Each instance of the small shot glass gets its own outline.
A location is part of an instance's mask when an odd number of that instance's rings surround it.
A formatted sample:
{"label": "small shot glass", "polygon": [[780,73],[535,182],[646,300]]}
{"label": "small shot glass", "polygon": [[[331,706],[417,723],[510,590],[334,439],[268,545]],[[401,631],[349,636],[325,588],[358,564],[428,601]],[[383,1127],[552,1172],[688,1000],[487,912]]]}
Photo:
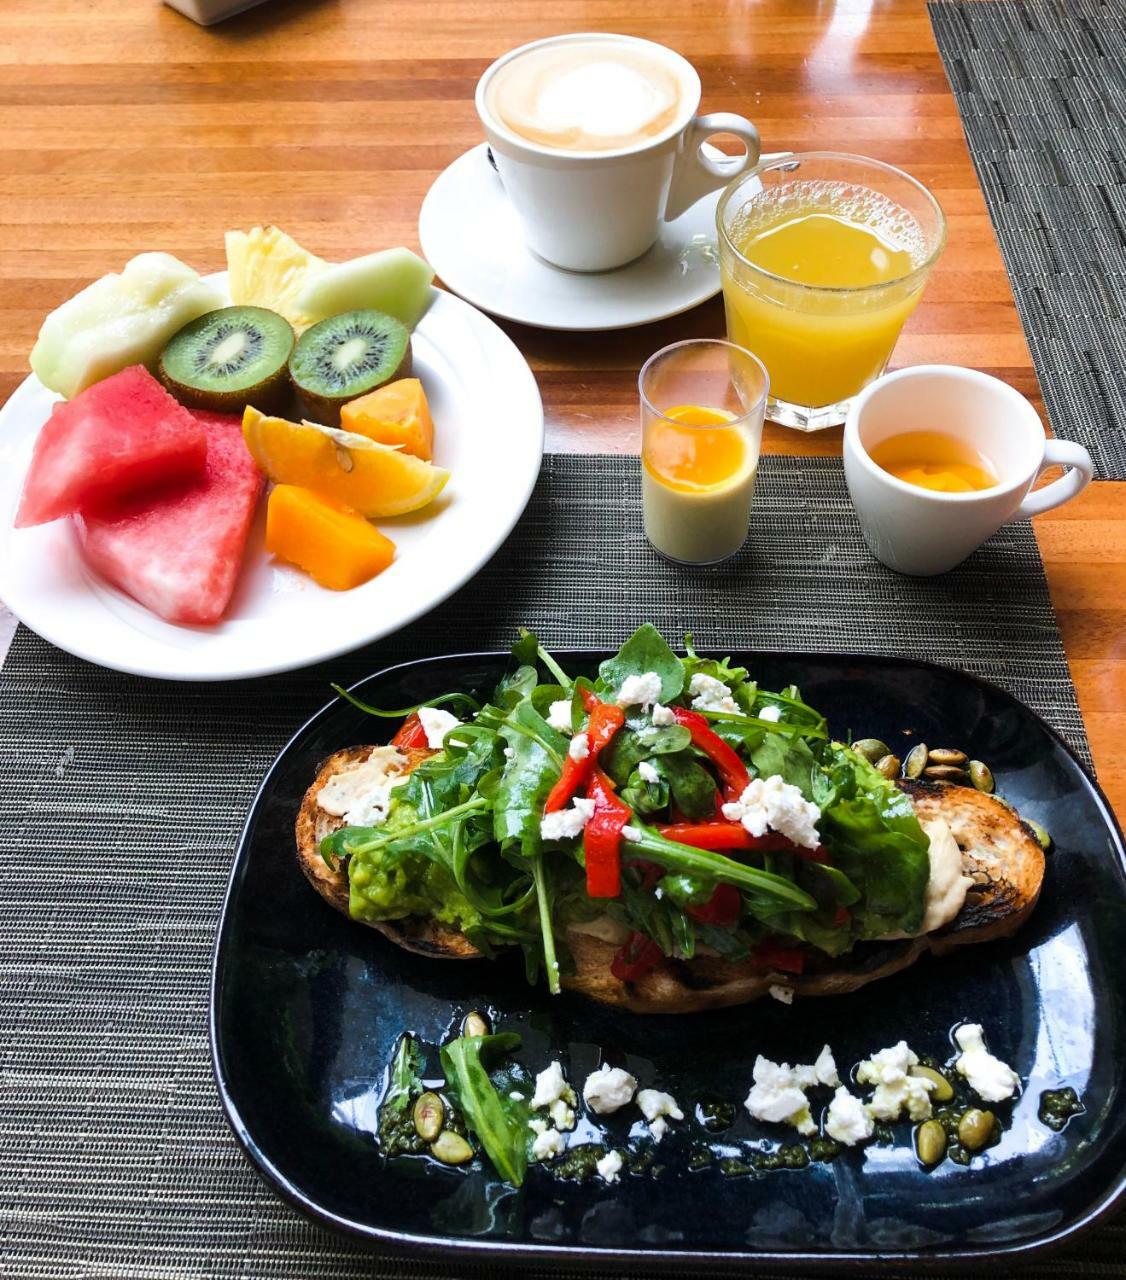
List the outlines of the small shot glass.
{"label": "small shot glass", "polygon": [[639,385],[641,412],[641,459],[644,531],[652,547],[665,558],[686,565],[716,565],[737,553],[747,538],[769,383],[765,367],[751,352],[724,340],[702,339],[677,342],[655,353],[640,370]]}

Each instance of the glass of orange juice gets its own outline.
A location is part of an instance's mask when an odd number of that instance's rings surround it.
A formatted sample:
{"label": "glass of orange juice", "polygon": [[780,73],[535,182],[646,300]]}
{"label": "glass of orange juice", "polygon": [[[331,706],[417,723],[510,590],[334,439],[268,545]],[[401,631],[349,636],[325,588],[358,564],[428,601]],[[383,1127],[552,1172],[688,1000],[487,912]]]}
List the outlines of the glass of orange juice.
{"label": "glass of orange juice", "polygon": [[810,432],[843,423],[852,397],[883,372],[902,328],[921,297],[927,278],[945,243],[946,220],[935,198],[912,177],[882,162],[843,154],[816,152],[784,156],[754,168],[728,186],[717,209],[721,272],[729,339],[756,352],[769,372],[772,393],[766,416],[781,424]]}
{"label": "glass of orange juice", "polygon": [[692,565],[717,564],[738,552],[747,537],[769,382],[764,365],[749,352],[727,341],[705,339],[679,342],[657,352],[644,364],[639,377],[642,437],[641,456],[644,530],[652,546],[669,560]]}

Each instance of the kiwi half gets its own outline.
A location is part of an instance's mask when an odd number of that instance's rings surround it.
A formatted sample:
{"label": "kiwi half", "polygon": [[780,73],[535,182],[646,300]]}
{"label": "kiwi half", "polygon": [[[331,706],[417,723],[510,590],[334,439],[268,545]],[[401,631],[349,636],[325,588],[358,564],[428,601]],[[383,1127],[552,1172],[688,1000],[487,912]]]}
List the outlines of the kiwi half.
{"label": "kiwi half", "polygon": [[288,321],[273,311],[255,306],[236,306],[209,312],[186,325],[173,336],[159,358],[159,376],[166,387],[187,407],[239,414],[249,403],[266,412],[285,407],[289,394],[287,365],[297,337]]}
{"label": "kiwi half", "polygon": [[342,313],[315,324],[301,335],[289,361],[289,373],[301,403],[310,418],[325,425],[339,426],[341,406],[394,379],[409,375],[411,367],[410,332],[400,321],[375,310],[360,309]]}

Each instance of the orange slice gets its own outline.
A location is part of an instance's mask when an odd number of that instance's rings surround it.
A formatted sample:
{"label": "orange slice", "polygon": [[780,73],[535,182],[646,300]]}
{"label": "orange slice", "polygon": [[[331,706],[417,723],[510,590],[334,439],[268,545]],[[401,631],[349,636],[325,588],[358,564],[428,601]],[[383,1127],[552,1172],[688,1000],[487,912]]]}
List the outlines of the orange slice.
{"label": "orange slice", "polygon": [[429,462],[432,457],[434,429],[425,392],[418,378],[403,378],[387,384],[343,406],[341,410],[341,427],[388,445],[400,445],[404,452]]}
{"label": "orange slice", "polygon": [[307,422],[297,423],[264,415],[249,405],[243,416],[243,437],[257,465],[272,481],[309,488],[370,518],[398,516],[424,508],[442,491],[451,473],[397,449],[356,434]]}

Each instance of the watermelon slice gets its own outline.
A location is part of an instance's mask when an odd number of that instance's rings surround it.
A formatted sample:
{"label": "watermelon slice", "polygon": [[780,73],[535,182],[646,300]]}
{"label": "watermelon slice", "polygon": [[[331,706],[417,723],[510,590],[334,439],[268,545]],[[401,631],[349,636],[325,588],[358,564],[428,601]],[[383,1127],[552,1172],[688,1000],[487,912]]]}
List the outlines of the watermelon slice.
{"label": "watermelon slice", "polygon": [[143,366],[133,366],[90,387],[70,401],[57,404],[37,437],[14,523],[17,528],[40,524],[106,503],[158,484],[202,475],[208,445],[204,429]]}
{"label": "watermelon slice", "polygon": [[209,625],[220,620],[232,597],[253,517],[264,483],[243,441],[240,417],[196,411],[192,416],[206,432],[206,468],[202,481],[191,481],[121,501],[110,508],[74,516],[78,537],[88,563],[106,579],[163,618],[174,623]]}

